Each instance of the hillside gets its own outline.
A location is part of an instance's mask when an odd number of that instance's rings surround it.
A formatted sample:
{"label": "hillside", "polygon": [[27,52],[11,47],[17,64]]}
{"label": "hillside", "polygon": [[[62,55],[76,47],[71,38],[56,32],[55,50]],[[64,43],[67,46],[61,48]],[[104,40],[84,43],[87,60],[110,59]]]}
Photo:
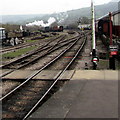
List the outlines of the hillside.
{"label": "hillside", "polygon": [[[72,10],[65,12],[56,14],[52,14],[47,16],[43,16],[42,19],[45,20],[46,20],[50,17],[54,17],[57,21],[59,24],[63,24],[65,25],[70,24],[74,22],[77,22],[79,18],[84,17],[88,17],[90,20],[91,16],[91,8],[89,7],[85,8],[84,8],[73,10]],[[99,5],[95,6],[95,13],[96,19],[102,16],[103,16],[108,13],[111,12],[118,10],[118,3],[116,2],[111,2],[107,4]]]}
{"label": "hillside", "polygon": [[[38,15],[10,15],[0,16],[1,18],[2,16],[2,23],[9,23],[24,24],[31,22],[33,22],[35,20],[43,20],[44,22],[48,22],[47,21],[50,17],[54,17],[59,24],[70,24],[74,22],[78,21],[78,19],[84,16],[90,18],[91,18],[91,11],[90,9],[92,8],[88,7],[87,8],[83,8],[74,10],[72,10],[65,12],[52,14],[44,15],[45,14],[41,15],[42,14]],[[112,12],[118,10],[118,3],[116,2],[112,2],[113,0],[111,2],[106,4],[100,5],[95,6],[96,16],[95,14],[96,18],[98,18],[108,13],[108,12]],[[1,20],[0,22],[1,24]]]}
{"label": "hillside", "polygon": [[3,18],[1,19],[0,19],[0,23],[5,23],[18,24],[22,24],[27,22],[25,21],[29,21],[30,19],[30,21],[41,17],[44,15],[41,14],[35,14],[31,15],[3,15],[1,16],[0,14],[0,18]]}

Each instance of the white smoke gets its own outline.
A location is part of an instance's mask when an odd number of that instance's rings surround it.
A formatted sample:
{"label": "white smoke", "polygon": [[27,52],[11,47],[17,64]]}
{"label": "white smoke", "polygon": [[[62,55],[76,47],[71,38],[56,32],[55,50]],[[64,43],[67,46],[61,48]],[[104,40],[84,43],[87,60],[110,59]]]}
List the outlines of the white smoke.
{"label": "white smoke", "polygon": [[57,18],[59,24],[60,23],[61,23],[65,21],[65,19],[69,18],[68,17],[68,13],[66,12],[65,12],[58,14]]}
{"label": "white smoke", "polygon": [[22,32],[23,30],[23,28],[21,24],[20,29]]}
{"label": "white smoke", "polygon": [[40,26],[44,27],[49,26],[57,20],[53,17],[51,17],[49,18],[47,23],[44,23],[43,20],[37,21],[35,20],[34,22],[26,24],[26,26]]}
{"label": "white smoke", "polygon": [[49,26],[57,20],[53,17],[51,17],[48,19],[48,23],[45,25]]}

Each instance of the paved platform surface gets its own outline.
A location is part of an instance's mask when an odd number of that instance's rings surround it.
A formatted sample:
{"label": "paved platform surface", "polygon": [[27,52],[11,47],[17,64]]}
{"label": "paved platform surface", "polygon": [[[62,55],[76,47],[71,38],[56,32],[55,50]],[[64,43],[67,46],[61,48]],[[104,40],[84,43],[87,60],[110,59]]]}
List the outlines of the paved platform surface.
{"label": "paved platform surface", "polygon": [[28,119],[39,118],[37,119],[46,118],[64,118],[62,119],[69,118],[118,118],[118,71],[91,71],[87,70],[89,71],[75,71],[75,72],[70,81],[66,81],[66,83],[46,102],[31,115]]}
{"label": "paved platform surface", "polygon": [[[20,79],[25,79],[29,77],[33,74],[37,72],[37,70],[31,71],[33,70],[17,70],[3,77],[3,79],[17,79],[15,80]],[[60,75],[61,70],[54,70],[56,71],[52,70],[54,71],[48,70],[44,70],[38,74],[36,74],[38,75],[32,78],[34,79],[47,80],[51,80],[55,79],[58,75],[59,73]],[[71,78],[73,75],[75,71],[76,70],[69,70],[67,71],[66,71],[64,75],[59,79],[62,80],[66,80],[71,79]],[[0,71],[3,75],[4,74],[10,71],[11,70],[2,70],[4,71]]]}

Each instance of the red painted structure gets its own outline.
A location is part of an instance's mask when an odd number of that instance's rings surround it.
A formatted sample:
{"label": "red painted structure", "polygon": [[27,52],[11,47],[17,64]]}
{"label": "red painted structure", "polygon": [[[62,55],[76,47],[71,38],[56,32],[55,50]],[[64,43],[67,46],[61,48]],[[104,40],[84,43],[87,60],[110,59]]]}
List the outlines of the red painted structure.
{"label": "red painted structure", "polygon": [[112,34],[113,29],[112,20],[112,15],[110,11],[109,16],[109,20],[110,32],[110,45],[114,44],[113,43],[112,40],[112,36],[113,32]]}
{"label": "red painted structure", "polygon": [[[96,19],[96,24],[97,28],[96,26],[96,32],[101,33],[99,34],[104,34],[108,36],[110,36],[110,23],[109,14],[106,15],[102,17],[97,20]],[[120,20],[119,22],[120,16],[120,10],[116,11],[111,13],[112,28],[112,34],[113,34],[120,37]]]}
{"label": "red painted structure", "polygon": [[116,36],[120,36],[120,26],[118,25],[119,26],[114,26],[113,30],[113,34],[118,35]]}

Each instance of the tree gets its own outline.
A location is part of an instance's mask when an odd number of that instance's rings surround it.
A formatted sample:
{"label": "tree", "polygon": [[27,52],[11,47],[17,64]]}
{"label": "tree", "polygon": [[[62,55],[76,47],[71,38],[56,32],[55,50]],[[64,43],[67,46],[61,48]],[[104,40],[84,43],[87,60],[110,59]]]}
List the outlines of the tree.
{"label": "tree", "polygon": [[90,19],[87,18],[89,17],[82,17],[78,19],[78,23],[81,24],[90,24]]}
{"label": "tree", "polygon": [[78,27],[78,26],[77,22],[75,22],[68,25],[69,30],[70,29],[77,29]]}

